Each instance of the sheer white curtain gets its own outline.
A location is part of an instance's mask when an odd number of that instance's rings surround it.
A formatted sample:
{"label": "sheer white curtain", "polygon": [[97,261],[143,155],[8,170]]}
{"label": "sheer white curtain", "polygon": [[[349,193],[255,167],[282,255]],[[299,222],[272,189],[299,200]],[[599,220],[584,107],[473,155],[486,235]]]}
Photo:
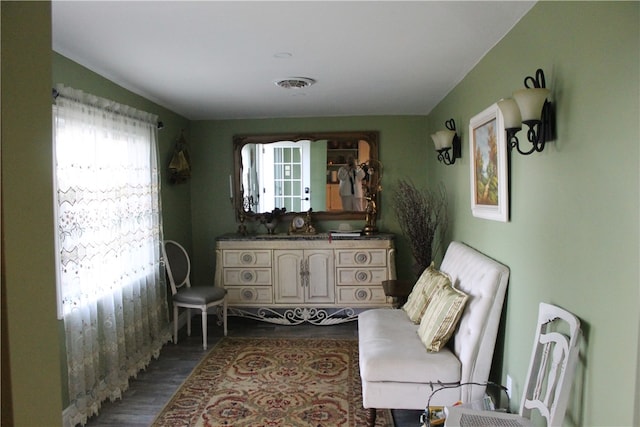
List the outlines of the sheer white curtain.
{"label": "sheer white curtain", "polygon": [[96,413],[104,399],[118,399],[128,386],[128,380],[158,355],[161,348],[170,338],[165,278],[159,261],[162,235],[157,152],[157,117],[71,88],[58,86],[59,95],[54,110],[54,135],[56,183],[57,235],[59,311],[65,326],[70,407],[65,410],[66,422],[84,424],[90,416]]}

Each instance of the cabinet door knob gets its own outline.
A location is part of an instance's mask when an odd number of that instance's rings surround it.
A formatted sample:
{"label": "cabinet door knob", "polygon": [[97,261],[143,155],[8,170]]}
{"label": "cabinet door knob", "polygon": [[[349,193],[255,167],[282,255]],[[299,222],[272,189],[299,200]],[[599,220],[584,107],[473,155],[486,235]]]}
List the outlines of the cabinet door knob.
{"label": "cabinet door knob", "polygon": [[359,252],[355,255],[355,260],[357,264],[362,264],[368,262],[369,258],[369,257],[366,253],[360,252]]}
{"label": "cabinet door knob", "polygon": [[356,290],[355,295],[356,300],[360,301],[364,301],[368,299],[369,299],[369,292],[367,289],[363,289],[361,288]]}
{"label": "cabinet door knob", "polygon": [[363,271],[357,271],[355,275],[356,280],[359,282],[368,282],[369,280],[369,275],[367,272]]}
{"label": "cabinet door knob", "polygon": [[241,278],[243,282],[252,282],[254,278],[253,272],[245,270],[243,270],[241,274]]}

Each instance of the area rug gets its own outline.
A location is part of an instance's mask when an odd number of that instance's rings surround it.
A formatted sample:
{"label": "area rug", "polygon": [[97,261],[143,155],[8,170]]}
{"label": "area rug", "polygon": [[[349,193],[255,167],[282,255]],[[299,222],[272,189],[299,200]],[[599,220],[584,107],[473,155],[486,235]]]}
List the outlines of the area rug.
{"label": "area rug", "polygon": [[[228,337],[222,339],[205,357],[175,394],[155,420],[153,426],[182,426],[321,427],[355,427],[366,426],[366,412],[362,407],[361,385],[358,364],[358,344],[356,339],[302,339],[232,338]],[[378,410],[376,427],[394,427],[390,410]]]}

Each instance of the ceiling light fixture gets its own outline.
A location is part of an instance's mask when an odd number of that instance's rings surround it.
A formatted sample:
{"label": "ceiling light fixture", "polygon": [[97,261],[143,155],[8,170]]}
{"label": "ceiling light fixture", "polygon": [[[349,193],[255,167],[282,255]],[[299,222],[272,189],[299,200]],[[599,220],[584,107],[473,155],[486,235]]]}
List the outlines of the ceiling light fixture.
{"label": "ceiling light fixture", "polygon": [[313,79],[305,77],[287,77],[289,78],[279,79],[273,82],[278,86],[287,89],[300,89],[308,87],[314,84],[316,81]]}

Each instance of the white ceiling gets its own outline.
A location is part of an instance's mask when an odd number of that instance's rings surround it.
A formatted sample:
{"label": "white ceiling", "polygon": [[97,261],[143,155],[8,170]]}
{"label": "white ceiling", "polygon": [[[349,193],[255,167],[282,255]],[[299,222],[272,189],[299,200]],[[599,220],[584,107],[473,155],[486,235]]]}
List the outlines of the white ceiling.
{"label": "white ceiling", "polygon": [[[408,2],[392,1],[194,1],[54,1],[52,5],[54,50],[128,89],[192,120],[212,119],[363,115],[426,115],[520,19],[535,3],[530,1],[412,1]],[[301,76],[316,79],[316,84],[304,89],[282,89],[273,83],[276,79]],[[291,54],[279,59],[281,53]]]}

